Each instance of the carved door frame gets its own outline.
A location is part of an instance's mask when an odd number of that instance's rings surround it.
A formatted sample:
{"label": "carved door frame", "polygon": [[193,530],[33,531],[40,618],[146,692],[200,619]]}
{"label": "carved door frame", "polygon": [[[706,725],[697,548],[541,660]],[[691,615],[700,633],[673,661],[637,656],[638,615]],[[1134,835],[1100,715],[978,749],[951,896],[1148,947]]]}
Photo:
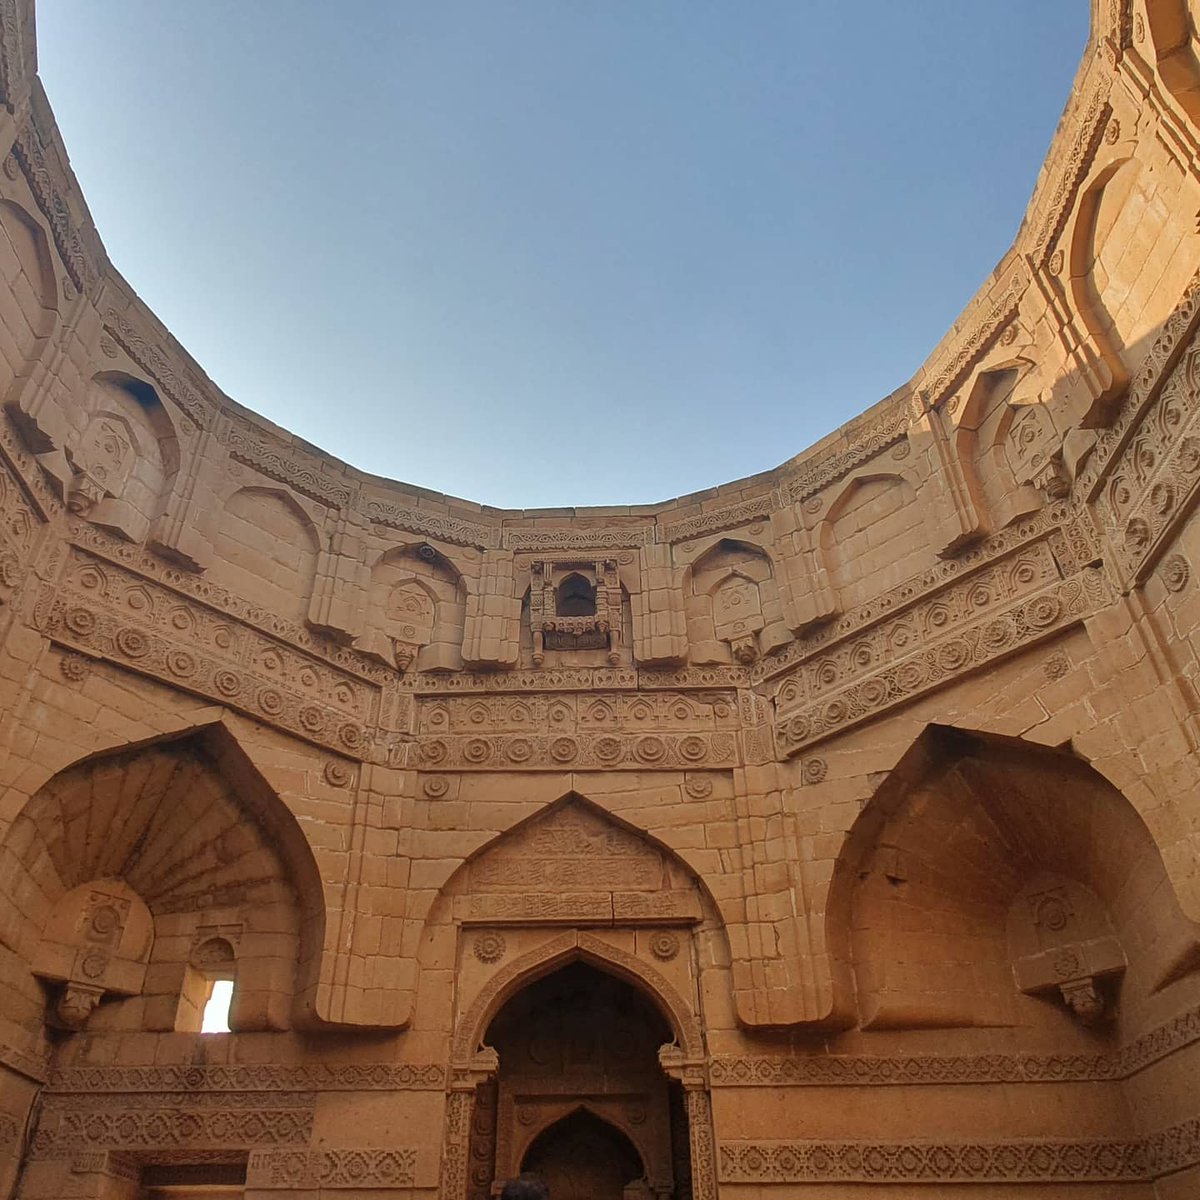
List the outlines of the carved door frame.
{"label": "carved door frame", "polygon": [[690,1139],[693,1200],[717,1200],[714,1139],[707,1062],[698,1018],[673,985],[647,962],[585,930],[569,930],[520,957],[497,972],[456,1022],[451,1047],[439,1192],[440,1200],[466,1200],[471,1136],[477,1087],[496,1078],[500,1066],[497,1052],[481,1045],[491,1020],[509,998],[538,979],[571,962],[583,961],[638,988],[661,1008],[677,1039],[660,1050],[659,1061],[666,1075],[682,1085]]}

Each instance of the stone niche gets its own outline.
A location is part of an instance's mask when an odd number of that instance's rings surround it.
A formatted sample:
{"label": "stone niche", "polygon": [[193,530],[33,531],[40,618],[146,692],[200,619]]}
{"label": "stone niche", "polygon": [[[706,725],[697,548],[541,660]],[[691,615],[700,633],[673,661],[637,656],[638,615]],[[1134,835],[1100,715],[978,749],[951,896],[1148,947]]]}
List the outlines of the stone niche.
{"label": "stone niche", "polygon": [[592,659],[614,666],[622,661],[622,645],[627,641],[624,598],[616,561],[612,559],[566,560],[537,559],[531,563],[528,620],[532,665],[541,667],[550,659],[564,664],[576,661],[586,662]]}

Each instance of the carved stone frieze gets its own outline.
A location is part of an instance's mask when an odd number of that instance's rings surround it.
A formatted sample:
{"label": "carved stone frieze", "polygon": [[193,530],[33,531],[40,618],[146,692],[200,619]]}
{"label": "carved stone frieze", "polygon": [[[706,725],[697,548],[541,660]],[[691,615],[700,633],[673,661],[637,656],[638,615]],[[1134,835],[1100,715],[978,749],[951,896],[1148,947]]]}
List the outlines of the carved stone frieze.
{"label": "carved stone frieze", "polygon": [[215,410],[193,385],[176,368],[165,353],[150,341],[143,332],[133,324],[125,314],[115,309],[110,309],[105,315],[105,328],[139,366],[143,368],[162,388],[165,393],[198,428],[208,428]]}
{"label": "carved stone frieze", "polygon": [[[208,1091],[187,1091],[154,1090],[142,1092],[125,1092],[120,1095],[120,1108],[133,1111],[171,1109],[198,1109],[225,1108],[241,1110],[256,1109],[264,1104],[264,1095],[251,1091],[216,1090]],[[113,1092],[94,1092],[72,1093],[48,1091],[43,1096],[42,1111],[46,1114],[53,1114],[112,1108],[114,1104]],[[269,1106],[282,1109],[309,1109],[316,1102],[317,1091],[272,1091]]]}
{"label": "carved stone frieze", "polygon": [[272,445],[266,438],[257,436],[248,428],[235,425],[229,429],[226,442],[231,457],[240,462],[320,503],[339,508],[349,505],[353,497],[353,488],[343,480],[322,474],[319,468],[320,459],[315,456],[306,456],[301,453],[289,453],[284,445]]}
{"label": "carved stone frieze", "polygon": [[149,1149],[184,1147],[199,1149],[224,1149],[268,1144],[306,1144],[311,1138],[313,1114],[311,1109],[256,1108],[250,1110],[179,1108],[132,1110],[111,1108],[69,1110],[44,1116],[33,1141],[31,1156],[36,1159],[55,1158],[86,1148]]}
{"label": "carved stone frieze", "polygon": [[195,1066],[94,1066],[58,1068],[48,1078],[48,1093],[160,1093],[177,1091],[193,1093],[208,1090],[222,1094],[231,1092],[328,1091],[380,1091],[439,1090],[445,1086],[445,1069],[436,1063],[376,1063],[358,1064],[242,1064]]}
{"label": "carved stone frieze", "polygon": [[1100,498],[1099,510],[1127,579],[1143,579],[1167,547],[1176,524],[1195,502],[1200,476],[1200,342],[1193,340],[1162,386],[1156,401],[1146,410],[1125,450],[1114,464]]}
{"label": "carved stone frieze", "polygon": [[1190,345],[1200,321],[1200,273],[1192,279],[1179,304],[1164,323],[1130,383],[1127,395],[1111,425],[1098,431],[1095,444],[1077,479],[1078,494],[1085,499],[1097,499],[1101,485],[1127,451],[1174,374],[1174,369],[1181,356]]}
{"label": "carved stone frieze", "polygon": [[721,1184],[846,1182],[851,1183],[907,1182],[942,1183],[1020,1182],[1119,1182],[1152,1178],[1147,1144],[1138,1139],[1123,1141],[1092,1140],[949,1143],[915,1142],[892,1143],[799,1141],[785,1142],[728,1142],[718,1145],[718,1173]]}
{"label": "carved stone frieze", "polygon": [[549,668],[533,671],[515,671],[417,676],[410,684],[420,695],[464,693],[581,692],[629,690],[740,688],[749,685],[750,675],[746,668],[725,666],[702,667],[658,670],[647,668],[597,668],[579,667]]}
{"label": "carved stone frieze", "polygon": [[680,770],[684,768],[734,766],[737,758],[737,743],[733,733],[716,733],[619,735],[610,733],[583,733],[552,735],[494,735],[421,737],[413,754],[417,767],[433,770],[454,769],[459,771],[510,769],[554,771],[588,769]]}
{"label": "carved stone frieze", "polygon": [[1077,132],[1068,152],[1062,159],[1042,210],[1042,196],[1035,196],[1034,207],[1044,212],[1031,248],[1031,257],[1038,264],[1044,263],[1054,248],[1073,209],[1078,191],[1086,177],[1101,141],[1111,111],[1108,101],[1112,78],[1100,75],[1090,91],[1081,98],[1075,127]]}
{"label": "carved stone frieze", "polygon": [[427,770],[568,769],[585,767],[651,769],[732,765],[736,758],[737,704],[734,692],[688,694],[667,692],[644,695],[594,692],[584,696],[576,694],[491,697],[419,697],[415,764]]}
{"label": "carved stone frieze", "polygon": [[777,653],[755,664],[750,674],[756,683],[780,674],[795,663],[803,661],[862,630],[891,617],[923,599],[938,599],[942,590],[988,564],[1010,556],[1033,543],[1046,539],[1063,575],[1071,575],[1098,560],[1099,551],[1088,522],[1069,504],[1057,503],[1033,515],[885,591],[874,598],[799,639]]}
{"label": "carved stone frieze", "polygon": [[226,614],[74,547],[59,583],[45,586],[34,616],[39,629],[57,643],[115,663],[234,708],[316,744],[362,758],[369,746],[368,730],[376,722],[379,706],[378,689],[366,680],[230,618]]}
{"label": "carved stone frieze", "polygon": [[18,92],[24,87],[27,73],[27,67],[24,50],[24,40],[20,18],[20,10],[14,0],[6,0],[0,6],[0,100],[10,112],[14,111]]}
{"label": "carved stone frieze", "polygon": [[59,180],[47,160],[37,133],[32,124],[27,124],[22,130],[12,148],[12,152],[24,172],[37,205],[49,222],[54,245],[71,280],[80,291],[89,292],[97,280],[97,269],[85,245],[83,237],[71,211],[64,189],[64,181]]}
{"label": "carved stone frieze", "polygon": [[388,527],[458,545],[483,549],[497,549],[500,543],[498,528],[439,513],[411,507],[377,497],[368,497],[365,506],[366,515],[371,521]]}
{"label": "carved stone frieze", "polygon": [[824,1055],[781,1057],[734,1055],[716,1056],[710,1062],[710,1077],[714,1086],[862,1086],[1018,1083],[1101,1082],[1127,1079],[1161,1060],[1200,1041],[1200,1009],[1193,1009],[1139,1037],[1118,1051],[1089,1054],[1032,1055],[1018,1054],[891,1056]]}
{"label": "carved stone frieze", "polygon": [[773,491],[762,496],[734,505],[701,513],[691,518],[661,524],[656,528],[657,540],[673,544],[734,528],[750,522],[764,519],[779,507],[779,499]]}
{"label": "carved stone frieze", "polygon": [[35,510],[28,501],[18,480],[9,474],[0,462],[0,608],[5,605],[26,579],[34,554],[39,520]]}
{"label": "carved stone frieze", "polygon": [[247,1186],[251,1188],[331,1188],[388,1188],[413,1186],[417,1151],[414,1147],[392,1148],[253,1151],[249,1157],[247,1173]]}
{"label": "carved stone frieze", "polygon": [[[1108,601],[1108,586],[1099,570],[1086,570],[1075,577],[1051,584],[1014,602],[1005,596],[978,605],[975,611],[926,601],[923,628],[915,628],[907,615],[882,623],[854,645],[843,645],[804,664],[801,679],[791,679],[780,691],[780,717],[776,726],[777,745],[788,757],[812,744],[916,697],[1081,621]],[[1037,578],[1036,560],[1026,567]]]}
{"label": "carved stone frieze", "polygon": [[589,555],[594,551],[601,552],[616,549],[634,549],[651,541],[653,530],[649,523],[607,528],[576,527],[553,529],[509,527],[504,529],[502,539],[503,548],[515,551],[569,551]]}
{"label": "carved stone frieze", "polygon": [[833,449],[801,458],[787,484],[787,494],[793,502],[801,502],[905,438],[910,426],[910,416],[907,405],[903,401],[888,403],[883,411],[870,414],[865,418],[847,425],[843,432],[847,440],[836,442]]}
{"label": "carved stone frieze", "polygon": [[372,657],[346,647],[282,617],[272,610],[252,602],[190,571],[182,570],[140,547],[129,544],[83,521],[72,521],[68,530],[71,540],[79,550],[118,565],[147,580],[151,580],[269,635],[362,679],[378,685],[391,684],[395,679],[395,672]]}
{"label": "carved stone frieze", "polygon": [[1017,314],[1021,299],[1030,281],[1024,268],[1016,268],[1012,272],[1001,295],[989,307],[986,312],[972,323],[964,336],[952,343],[944,357],[935,360],[920,386],[921,403],[926,408],[934,408],[960,383],[982,354],[993,344],[1005,327]]}

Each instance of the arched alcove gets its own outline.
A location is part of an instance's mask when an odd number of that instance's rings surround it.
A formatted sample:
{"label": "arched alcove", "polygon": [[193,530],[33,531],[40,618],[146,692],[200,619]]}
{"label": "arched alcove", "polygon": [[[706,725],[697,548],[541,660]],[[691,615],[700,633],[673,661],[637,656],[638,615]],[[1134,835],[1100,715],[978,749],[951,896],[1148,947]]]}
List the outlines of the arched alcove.
{"label": "arched alcove", "polygon": [[868,1028],[1012,1026],[1068,1036],[1074,1018],[1100,1032],[1136,1025],[1151,996],[1194,964],[1198,930],[1179,910],[1157,848],[1140,815],[1119,791],[1070,751],[932,726],[891,774],[853,825],[835,871],[829,911],[830,937],[855,981],[861,1023]]}
{"label": "arched alcove", "polygon": [[454,565],[431,545],[421,544],[394,548],[382,554],[372,567],[368,605],[368,629],[360,643],[362,648],[402,670],[448,670],[461,668],[466,605],[466,595],[461,577]]}
{"label": "arched alcove", "polygon": [[[27,1022],[40,1019],[49,984],[51,1005],[58,1004],[57,984],[90,993],[90,1007],[75,1024],[95,1031],[176,1030],[190,966],[194,970],[205,945],[218,940],[236,948],[237,986],[231,1024],[236,1029],[287,1028],[299,993],[310,991],[323,941],[324,905],[315,861],[294,818],[221,726],[191,734],[101,754],[58,772],[28,800],[0,844],[0,948],[11,978],[21,982],[5,995],[5,1016]],[[126,929],[142,910],[153,924],[144,953],[125,949]],[[108,960],[142,963],[145,975],[113,974]]]}
{"label": "arched alcove", "polygon": [[217,583],[286,620],[301,624],[307,616],[320,542],[317,530],[309,514],[288,494],[277,489],[252,486],[238,489],[225,501],[217,518],[212,564],[207,574]]}
{"label": "arched alcove", "polygon": [[748,663],[789,643],[792,635],[786,624],[773,561],[765,549],[748,542],[723,537],[697,557],[687,573],[685,601],[692,661],[698,663]]}

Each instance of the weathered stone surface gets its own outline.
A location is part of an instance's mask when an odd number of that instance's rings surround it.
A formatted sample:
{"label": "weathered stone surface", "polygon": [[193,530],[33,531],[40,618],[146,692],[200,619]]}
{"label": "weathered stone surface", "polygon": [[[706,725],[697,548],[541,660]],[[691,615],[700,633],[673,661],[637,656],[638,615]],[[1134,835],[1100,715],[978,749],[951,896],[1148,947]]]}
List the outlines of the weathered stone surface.
{"label": "weathered stone surface", "polygon": [[[667,1197],[961,1194],[1178,1200],[1200,1191],[1200,588],[1200,237],[1200,62],[1191,0],[1096,2],[1091,45],[1013,249],[911,382],[819,445],[763,475],[649,509],[508,513],[365,476],[232,405],[108,264],[36,78],[31,4],[0,3],[0,821],[0,1192],[21,1197],[396,1195],[488,1200],[495,1177],[534,1164],[559,1193]],[[230,1034],[198,1031],[214,983],[233,982]]]}

